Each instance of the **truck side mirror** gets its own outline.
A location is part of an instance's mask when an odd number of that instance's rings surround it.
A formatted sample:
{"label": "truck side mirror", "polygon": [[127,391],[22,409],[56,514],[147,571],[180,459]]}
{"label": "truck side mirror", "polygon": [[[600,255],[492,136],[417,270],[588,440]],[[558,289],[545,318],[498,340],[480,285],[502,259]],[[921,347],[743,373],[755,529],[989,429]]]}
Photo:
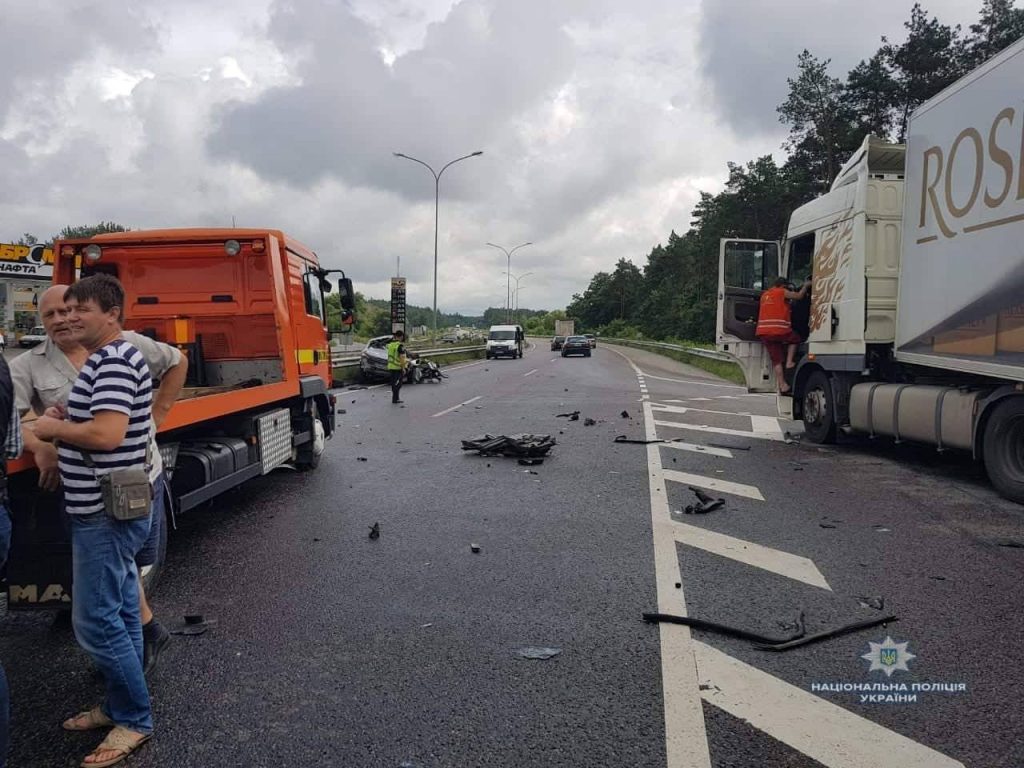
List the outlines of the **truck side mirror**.
{"label": "truck side mirror", "polygon": [[355,296],[351,279],[343,277],[338,280],[338,287],[340,303],[342,308],[350,311],[355,309]]}

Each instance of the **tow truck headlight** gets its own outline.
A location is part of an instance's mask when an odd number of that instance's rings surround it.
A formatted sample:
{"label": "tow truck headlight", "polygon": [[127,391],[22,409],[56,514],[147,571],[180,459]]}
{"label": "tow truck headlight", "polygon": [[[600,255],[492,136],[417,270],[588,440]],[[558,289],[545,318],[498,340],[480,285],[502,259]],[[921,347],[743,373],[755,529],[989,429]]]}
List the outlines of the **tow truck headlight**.
{"label": "tow truck headlight", "polygon": [[102,250],[100,246],[94,243],[86,245],[83,251],[83,255],[86,260],[91,263],[94,263],[100,260],[102,254]]}
{"label": "tow truck headlight", "polygon": [[235,256],[239,254],[241,249],[240,243],[236,240],[229,240],[225,242],[224,247],[226,254],[230,256]]}

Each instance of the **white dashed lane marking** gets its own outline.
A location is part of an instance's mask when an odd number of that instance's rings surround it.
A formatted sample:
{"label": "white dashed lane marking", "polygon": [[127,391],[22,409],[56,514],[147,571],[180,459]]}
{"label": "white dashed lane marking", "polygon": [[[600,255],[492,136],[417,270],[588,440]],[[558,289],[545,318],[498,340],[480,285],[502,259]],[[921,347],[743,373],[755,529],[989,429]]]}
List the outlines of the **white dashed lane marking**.
{"label": "white dashed lane marking", "polygon": [[[710,756],[703,713],[693,702],[694,685],[702,699],[829,768],[963,768],[962,764],[910,739],[732,657],[708,644],[693,640],[688,627],[660,623],[667,768],[708,768]],[[664,443],[647,445],[658,611],[686,616],[687,611],[676,546],[680,543],[826,590],[832,590],[813,560],[671,519],[668,503],[668,483],[677,482],[727,493],[738,491],[747,498],[763,498],[757,487],[662,468],[662,447],[688,451],[701,447],[690,443]],[[644,402],[645,432],[648,440],[658,440],[657,426],[762,440],[782,441],[782,428],[776,417],[750,415],[751,431],[655,420],[655,413],[673,410]],[[623,354],[636,373],[643,392],[646,383],[642,371]],[[687,384],[717,386],[708,382],[648,377]],[[718,456],[708,445],[703,452]]]}
{"label": "white dashed lane marking", "polygon": [[764,497],[756,486],[733,482],[711,477],[667,469],[663,469],[665,479],[671,481],[728,494],[764,502]]}
{"label": "white dashed lane marking", "polygon": [[674,521],[673,534],[676,541],[691,547],[698,549],[816,587],[831,591],[830,586],[813,561],[805,557],[778,550],[685,523]]}
{"label": "white dashed lane marking", "polygon": [[676,422],[662,421],[655,421],[654,425],[659,426],[687,430],[734,436],[762,440],[781,441],[785,440],[780,430],[763,433],[732,429],[703,425],[688,424]]}
{"label": "white dashed lane marking", "polygon": [[705,643],[694,640],[691,644],[697,665],[702,697],[708,702],[829,768],[964,768],[962,763],[734,658]]}
{"label": "white dashed lane marking", "polygon": [[732,452],[727,449],[704,445],[680,441],[672,441],[672,442],[661,444],[661,447],[671,448],[679,450],[716,456],[724,458],[733,458]]}
{"label": "white dashed lane marking", "polygon": [[452,412],[464,406],[482,399],[482,396],[477,396],[437,413],[434,414],[430,417],[434,418],[442,416]]}

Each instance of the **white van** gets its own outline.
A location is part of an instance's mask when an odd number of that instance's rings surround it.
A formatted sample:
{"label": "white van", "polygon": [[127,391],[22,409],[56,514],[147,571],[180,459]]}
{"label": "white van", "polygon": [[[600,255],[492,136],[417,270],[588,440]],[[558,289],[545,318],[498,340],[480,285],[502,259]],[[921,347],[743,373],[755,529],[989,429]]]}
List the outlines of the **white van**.
{"label": "white van", "polygon": [[523,347],[524,333],[522,327],[518,325],[495,325],[490,327],[486,348],[486,356],[488,360],[502,356],[517,357],[521,358],[523,354]]}

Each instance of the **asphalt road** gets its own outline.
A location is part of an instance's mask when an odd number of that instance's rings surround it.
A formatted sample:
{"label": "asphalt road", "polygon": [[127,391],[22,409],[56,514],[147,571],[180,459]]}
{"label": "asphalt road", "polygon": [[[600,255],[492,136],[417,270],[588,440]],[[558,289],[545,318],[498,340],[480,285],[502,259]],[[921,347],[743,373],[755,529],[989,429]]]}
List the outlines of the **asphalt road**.
{"label": "asphalt road", "polygon": [[[535,347],[524,358],[454,365],[446,382],[403,388],[404,407],[392,406],[387,388],[339,391],[340,429],[319,469],[309,475],[280,470],[179,521],[155,605],[165,624],[180,625],[185,614],[202,614],[217,624],[199,637],[175,636],[152,681],[157,733],[130,766],[639,766],[938,768],[958,765],[994,768],[1024,766],[1024,729],[1019,712],[1024,685],[1024,652],[1018,634],[1024,550],[999,544],[1024,540],[1024,511],[998,498],[963,457],[857,440],[826,448],[783,439],[800,428],[774,419],[774,402],[647,352],[600,346],[591,359],[564,358]],[[41,615],[17,614],[0,621],[0,651],[11,680],[14,711],[11,766],[75,766],[98,737],[65,735],[60,720],[99,699],[99,687],[71,634]],[[661,609],[782,636],[802,609],[808,633],[893,612],[898,622],[775,654],[718,634],[640,622],[640,612]],[[484,433],[553,433],[559,443],[541,467],[462,454],[459,440]],[[858,685],[897,684],[946,684],[951,692],[917,691],[917,701],[862,701]],[[870,671],[865,655],[889,636],[903,647],[889,659],[907,670]],[[695,500],[690,484],[726,502],[704,516],[681,512]],[[560,654],[547,660],[523,659],[517,652],[527,646],[558,647]],[[680,440],[670,444],[615,444],[621,435]],[[579,409],[579,422],[555,417]],[[366,535],[379,522],[379,541]]]}

